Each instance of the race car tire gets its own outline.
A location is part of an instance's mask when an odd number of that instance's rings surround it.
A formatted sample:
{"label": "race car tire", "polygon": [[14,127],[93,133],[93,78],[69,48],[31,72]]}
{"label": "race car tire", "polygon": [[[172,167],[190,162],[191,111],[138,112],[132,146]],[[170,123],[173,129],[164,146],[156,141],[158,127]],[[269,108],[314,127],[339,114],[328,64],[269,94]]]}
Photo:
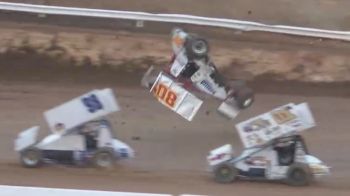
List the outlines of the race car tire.
{"label": "race car tire", "polygon": [[313,180],[313,176],[311,171],[307,164],[300,163],[294,163],[289,167],[285,181],[288,185],[295,186],[305,186],[309,185],[312,181]]}
{"label": "race car tire", "polygon": [[42,163],[42,154],[40,150],[36,148],[32,147],[30,147],[20,152],[20,159],[21,163],[24,167],[31,168],[35,168],[39,167]]}
{"label": "race car tire", "polygon": [[239,109],[245,109],[249,107],[253,104],[254,100],[254,93],[252,89],[246,87],[244,88],[239,89],[236,95],[236,99],[237,105]]}
{"label": "race car tire", "polygon": [[99,148],[94,154],[92,160],[93,165],[97,168],[105,169],[110,168],[112,168],[114,164],[114,162],[113,149],[107,148]]}
{"label": "race car tire", "polygon": [[216,182],[221,183],[229,183],[233,182],[236,178],[238,174],[238,170],[234,166],[229,163],[224,163],[215,167],[213,171],[214,175],[214,178]]}
{"label": "race car tire", "polygon": [[187,39],[185,43],[185,47],[187,54],[187,55],[189,58],[190,59],[198,59],[203,58],[207,56],[209,52],[209,45],[207,41],[205,39],[194,36],[191,36],[191,37]]}

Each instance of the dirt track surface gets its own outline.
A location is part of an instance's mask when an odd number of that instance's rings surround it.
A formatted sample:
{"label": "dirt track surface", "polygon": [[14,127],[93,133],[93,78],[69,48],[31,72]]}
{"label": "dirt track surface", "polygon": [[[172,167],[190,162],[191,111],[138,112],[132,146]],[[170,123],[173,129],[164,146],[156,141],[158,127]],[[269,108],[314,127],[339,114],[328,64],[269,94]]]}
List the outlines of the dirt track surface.
{"label": "dirt track surface", "polygon": [[[348,156],[350,132],[348,130],[348,112],[350,111],[349,98],[300,96],[268,94],[258,94],[256,102],[252,108],[243,112],[234,122],[225,120],[217,115],[215,110],[218,103],[208,100],[191,124],[155,101],[151,95],[143,89],[136,86],[126,86],[121,83],[95,83],[81,84],[80,82],[70,83],[10,81],[0,83],[0,106],[2,110],[0,114],[0,156],[0,184],[90,189],[124,191],[167,193],[177,194],[182,193],[217,195],[231,195],[235,193],[242,195],[290,195],[294,194],[307,195],[350,195],[350,157]],[[228,185],[215,184],[208,173],[205,158],[209,150],[227,143],[233,144],[238,154],[242,145],[234,128],[235,123],[283,104],[290,102],[300,103],[304,101],[309,102],[317,120],[318,127],[305,133],[306,140],[311,152],[332,167],[332,175],[321,180],[309,187],[301,188],[296,188],[277,183],[255,182],[243,181]],[[37,124],[42,125],[42,136],[46,134],[46,126],[42,116],[43,111],[92,89],[105,87],[113,87],[122,107],[123,111],[110,116],[117,135],[121,140],[130,144],[137,152],[135,159],[120,162],[116,168],[110,171],[102,171],[90,168],[79,168],[60,166],[49,166],[38,169],[24,169],[18,164],[17,155],[13,151],[13,141],[19,131]],[[136,135],[141,140],[132,140]],[[260,194],[263,189],[265,194]]]}
{"label": "dirt track surface", "polygon": [[[135,85],[139,78],[137,74],[125,75],[107,70],[101,72],[90,68],[78,69],[66,66],[63,74],[58,62],[53,63],[47,58],[28,56],[2,56],[0,64],[0,135],[0,184],[107,190],[164,193],[186,193],[224,196],[233,194],[246,195],[320,195],[350,195],[350,159],[348,155],[350,134],[348,130],[349,98],[349,85],[309,88],[302,84],[297,85],[288,83],[266,83],[254,84],[258,88],[257,101],[252,108],[244,112],[234,121],[228,121],[218,116],[215,111],[218,103],[211,101],[206,102],[192,123],[186,121],[155,101],[149,93]],[[309,187],[296,188],[277,183],[255,182],[240,181],[231,185],[222,185],[214,183],[207,171],[205,158],[209,150],[227,143],[233,144],[239,154],[242,145],[234,128],[235,123],[289,102],[298,102],[309,101],[319,127],[304,133],[311,152],[332,167],[332,175],[321,180]],[[13,140],[20,131],[36,124],[42,125],[42,137],[48,132],[41,113],[45,110],[95,88],[113,87],[124,110],[110,117],[118,137],[132,146],[137,152],[135,160],[121,161],[115,169],[108,171],[102,171],[90,168],[78,168],[62,166],[49,166],[38,169],[23,169],[18,162],[17,155],[13,150]],[[332,53],[347,54],[349,46],[341,47],[342,43],[331,43],[334,47],[329,47],[322,42],[311,44],[305,39],[301,39],[285,42],[285,37],[282,38],[283,42],[279,43],[266,41],[256,42],[253,34],[246,38],[232,36],[230,39],[236,39],[236,46],[272,51],[287,50],[297,51],[301,48],[312,50],[321,50],[325,57]],[[41,31],[58,32],[57,28],[45,28],[34,26]],[[34,29],[25,25],[9,24],[25,30]],[[276,36],[268,35],[266,40],[275,40]],[[132,140],[136,135],[141,140]],[[84,33],[87,29],[78,29]]]}

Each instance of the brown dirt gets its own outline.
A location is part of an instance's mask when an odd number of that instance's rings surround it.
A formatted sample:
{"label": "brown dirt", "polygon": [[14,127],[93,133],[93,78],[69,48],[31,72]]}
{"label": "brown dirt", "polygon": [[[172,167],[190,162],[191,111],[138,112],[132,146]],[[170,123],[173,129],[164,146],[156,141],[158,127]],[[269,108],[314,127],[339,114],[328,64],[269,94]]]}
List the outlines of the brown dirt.
{"label": "brown dirt", "polygon": [[[100,70],[86,70],[82,72],[67,73],[68,69],[56,69],[53,75],[46,69],[37,74],[38,78],[25,77],[21,72],[11,73],[16,79],[0,81],[0,107],[2,111],[0,115],[0,139],[0,170],[2,174],[0,178],[0,184],[31,186],[36,186],[141,192],[170,193],[176,194],[185,193],[215,195],[232,195],[232,192],[251,195],[260,195],[262,188],[267,195],[281,195],[281,193],[311,195],[348,195],[350,191],[350,168],[347,154],[350,147],[348,142],[349,134],[347,130],[347,114],[350,109],[348,97],[332,97],[258,93],[255,105],[250,109],[244,112],[233,122],[238,122],[282,104],[290,102],[309,102],[317,120],[318,125],[315,129],[305,132],[307,142],[312,153],[323,160],[332,167],[332,175],[323,179],[309,187],[303,188],[296,188],[277,183],[239,181],[231,185],[216,184],[208,173],[205,158],[209,150],[226,143],[232,143],[238,153],[242,147],[232,123],[218,116],[215,111],[218,103],[208,99],[192,123],[186,121],[160,104],[145,90],[135,85],[139,78],[132,78],[132,82],[127,82],[123,79],[126,75],[115,72],[101,74]],[[89,168],[78,168],[62,166],[48,166],[38,169],[25,169],[20,166],[17,159],[17,155],[13,150],[13,140],[20,131],[31,126],[38,124],[42,126],[42,137],[46,132],[46,126],[42,116],[42,111],[92,89],[104,87],[113,87],[122,106],[122,111],[109,117],[119,138],[135,148],[137,157],[132,160],[123,161],[114,169],[110,171],[102,171]],[[99,77],[94,78],[95,73],[107,76],[103,80]],[[289,85],[276,85],[274,87],[283,89]],[[327,92],[329,88],[323,88],[317,90]],[[315,90],[307,88],[301,91]],[[141,140],[132,140],[137,136]],[[7,59],[7,64],[14,61]],[[4,75],[5,68],[0,72]],[[48,77],[57,75],[61,77]]]}
{"label": "brown dirt", "polygon": [[[105,67],[85,67],[59,66],[70,62],[62,62],[43,55],[10,53],[0,56],[0,106],[3,110],[0,114],[0,135],[1,139],[0,148],[0,169],[2,174],[0,178],[0,184],[107,190],[166,193],[189,193],[215,195],[230,195],[234,190],[251,195],[259,195],[262,188],[270,195],[279,195],[286,192],[291,194],[328,195],[332,194],[345,195],[349,193],[349,181],[350,175],[346,157],[348,146],[347,118],[349,97],[348,85],[337,86],[333,84],[329,86],[325,85],[283,82],[269,82],[262,78],[252,83],[258,92],[257,101],[253,108],[243,113],[235,122],[245,119],[279,105],[289,102],[309,101],[315,113],[320,127],[305,134],[312,152],[333,167],[333,175],[318,182],[310,187],[298,189],[275,183],[253,182],[241,182],[231,185],[222,185],[214,183],[206,169],[205,156],[209,150],[225,143],[232,143],[239,151],[241,145],[231,121],[227,121],[219,117],[215,111],[218,103],[209,100],[194,121],[189,123],[156,102],[146,90],[137,87],[141,72],[135,71],[109,69]],[[45,133],[46,125],[43,121],[42,112],[46,109],[58,104],[92,89],[103,87],[114,87],[123,108],[122,112],[111,116],[118,137],[132,145],[137,151],[137,159],[121,162],[116,169],[107,172],[86,168],[76,168],[60,166],[49,166],[39,169],[23,169],[18,163],[17,156],[13,151],[13,140],[19,131],[36,124],[42,125]],[[134,137],[140,137],[138,141],[131,140]],[[331,95],[340,97],[327,97]],[[265,94],[271,92],[276,94]]]}
{"label": "brown dirt", "polygon": [[[44,55],[33,53],[24,53],[13,52],[0,55],[0,82],[16,82],[20,79],[30,83],[35,83],[43,81],[64,85],[68,83],[84,84],[89,85],[104,84],[113,86],[117,83],[124,86],[136,86],[140,84],[140,79],[145,72],[145,68],[134,69],[130,69],[130,66],[122,66],[115,68],[106,66],[96,67],[87,65],[83,66],[74,66],[71,61],[66,61]],[[256,93],[282,94],[291,95],[313,96],[350,97],[349,82],[334,82],[330,83],[324,82],[315,83],[281,80],[274,75],[265,74],[255,78],[254,80],[247,82],[249,86],[253,88]],[[232,73],[232,70],[226,70]]]}
{"label": "brown dirt", "polygon": [[[240,115],[234,122],[238,122],[282,104],[290,102],[309,102],[317,120],[318,127],[304,133],[311,152],[332,167],[332,175],[323,179],[309,187],[296,188],[277,183],[255,182],[242,181],[229,185],[215,184],[208,173],[205,158],[209,150],[226,143],[233,144],[238,154],[242,147],[232,122],[219,117],[215,111],[218,103],[208,100],[192,123],[187,122],[155,101],[149,93],[137,86],[141,72],[88,66],[73,68],[71,61],[54,59],[25,50],[20,53],[8,53],[0,56],[0,119],[0,172],[0,184],[34,186],[144,192],[167,193],[187,193],[225,196],[234,193],[245,195],[283,195],[287,194],[312,195],[350,195],[350,159],[348,155],[350,133],[348,129],[349,97],[350,93],[348,84],[344,83],[340,85],[330,84],[326,85],[284,82],[271,82],[272,75],[259,76],[252,84],[257,90],[257,100],[254,106]],[[92,89],[112,86],[123,108],[122,112],[109,116],[120,139],[130,144],[137,152],[135,160],[123,161],[112,171],[102,171],[89,168],[79,168],[60,166],[49,166],[38,169],[24,169],[18,164],[17,155],[13,150],[13,140],[20,131],[36,124],[43,126],[42,137],[46,132],[46,126],[42,116],[43,111]],[[257,49],[270,54],[280,50],[296,52],[301,48],[327,56],[347,56],[349,44],[325,41],[310,43],[310,39],[260,34],[260,41],[256,41],[254,34],[250,34],[246,37],[232,36],[232,43],[228,32],[224,41],[213,47],[227,46],[236,49]],[[114,34],[110,32],[82,29],[62,28],[13,23],[2,23],[2,28],[11,27],[10,29],[41,32],[64,32],[68,33],[81,32],[90,34]],[[167,40],[166,36],[136,35],[132,38],[147,36],[146,41],[157,39]],[[279,43],[268,43],[278,37]],[[141,140],[132,140],[136,136]],[[313,57],[310,61],[315,62]]]}
{"label": "brown dirt", "polygon": [[[88,67],[108,67],[116,69],[124,68],[130,71],[145,69],[152,64],[162,66],[167,62],[171,53],[169,41],[169,36],[149,34],[129,33],[121,31],[99,31],[95,29],[67,28],[60,28],[53,26],[1,22],[2,27],[7,27],[0,30],[0,36],[4,39],[0,40],[0,55],[6,56],[15,54],[31,56],[43,56],[59,60],[61,65],[67,64]],[[227,78],[253,80],[264,76],[273,80],[283,80],[309,82],[350,82],[350,69],[348,51],[350,47],[349,43],[326,40],[318,40],[294,37],[259,34],[261,39],[265,38],[272,40],[276,38],[281,41],[267,42],[258,42],[251,33],[249,42],[240,36],[229,38],[229,32],[212,29],[206,31],[213,33],[218,32],[227,36],[220,39],[212,39],[208,38],[212,46],[211,55],[218,68],[224,71]],[[250,35],[245,35],[247,39]]]}
{"label": "brown dirt", "polygon": [[311,27],[339,30],[349,30],[350,28],[348,21],[350,16],[347,8],[350,6],[350,2],[346,0],[268,0],[260,1],[262,0],[216,0],[214,4],[212,0],[179,0],[175,1],[171,0],[150,0],[146,1],[134,0],[101,0],[97,1],[93,0],[83,0],[79,1],[63,0],[12,0],[12,2],[16,2],[33,3],[49,5],[71,6],[92,8],[111,9],[137,11],[144,11],[156,13],[164,13],[187,14],[214,17],[230,18],[268,23],[268,24],[289,25]]}

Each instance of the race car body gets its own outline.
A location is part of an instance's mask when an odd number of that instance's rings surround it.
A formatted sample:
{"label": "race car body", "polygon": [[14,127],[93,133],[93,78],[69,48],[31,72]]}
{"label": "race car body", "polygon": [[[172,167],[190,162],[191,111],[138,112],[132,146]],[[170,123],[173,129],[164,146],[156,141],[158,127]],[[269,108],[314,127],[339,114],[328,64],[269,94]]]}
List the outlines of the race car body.
{"label": "race car body", "polygon": [[45,117],[50,129],[51,133],[42,140],[37,142],[37,138],[40,127],[36,126],[28,129],[20,133],[15,141],[15,149],[20,155],[20,159],[23,166],[28,167],[37,167],[44,163],[60,163],[82,165],[94,164],[97,167],[111,167],[115,160],[134,157],[134,151],[126,144],[117,139],[113,135],[113,130],[108,120],[102,119],[101,118],[111,113],[118,111],[119,107],[115,99],[111,89],[105,89],[103,90],[95,90],[74,99],[45,112]]}
{"label": "race car body", "polygon": [[326,175],[330,173],[329,167],[316,157],[309,154],[304,140],[300,134],[300,132],[315,126],[314,120],[307,104],[298,104],[300,105],[290,104],[286,105],[238,124],[236,126],[245,147],[242,153],[235,157],[233,154],[232,146],[228,144],[211,151],[207,158],[210,168],[214,175],[216,181],[222,183],[228,183],[240,178],[250,179],[279,180],[283,181],[290,185],[299,186],[309,185],[315,177]]}
{"label": "race car body", "polygon": [[172,33],[172,44],[173,54],[171,62],[159,73],[155,73],[152,66],[145,74],[141,82],[143,86],[153,89],[157,88],[162,80],[158,79],[165,76],[172,81],[173,86],[179,86],[189,92],[200,92],[213,97],[223,102],[217,110],[230,118],[235,118],[239,111],[249,107],[254,102],[254,96],[252,90],[241,83],[238,85],[229,85],[224,78],[218,71],[216,67],[209,57],[209,46],[206,40],[201,38],[196,35],[188,33],[180,29],[174,29]]}

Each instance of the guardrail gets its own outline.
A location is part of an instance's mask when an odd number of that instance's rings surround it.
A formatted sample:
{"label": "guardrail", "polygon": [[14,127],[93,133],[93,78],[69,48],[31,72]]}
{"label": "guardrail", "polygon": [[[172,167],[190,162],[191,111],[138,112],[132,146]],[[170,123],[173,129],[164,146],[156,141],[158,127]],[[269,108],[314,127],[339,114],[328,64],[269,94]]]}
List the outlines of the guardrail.
{"label": "guardrail", "polygon": [[[170,194],[163,194],[143,193],[121,192],[104,191],[90,190],[67,189],[48,188],[36,187],[11,186],[1,185],[0,186],[0,195],[3,196],[58,196],[63,196],[61,195],[68,196],[174,196]],[[181,196],[197,196],[195,195],[181,194],[183,195],[178,195]]]}
{"label": "guardrail", "polygon": [[32,187],[12,186],[0,186],[0,192],[2,196],[20,196],[24,195],[29,196],[63,196],[61,195],[68,196],[78,196],[76,195],[83,196],[171,196],[173,195],[167,194],[159,194],[141,193],[119,192],[102,191],[90,190],[65,189],[48,188],[36,187]]}
{"label": "guardrail", "polygon": [[140,21],[149,21],[173,23],[179,23],[199,25],[237,29],[244,31],[260,31],[293,35],[313,37],[350,41],[350,31],[334,31],[310,28],[276,25],[268,25],[260,23],[236,20],[231,19],[213,18],[204,17],[188,15],[170,14],[154,14],[142,12],[133,12],[125,11],[107,10],[95,9],[79,8],[67,7],[53,6],[39,5],[16,3],[0,2],[0,10],[1,10],[36,13],[46,14],[63,15],[79,16],[124,19]]}

